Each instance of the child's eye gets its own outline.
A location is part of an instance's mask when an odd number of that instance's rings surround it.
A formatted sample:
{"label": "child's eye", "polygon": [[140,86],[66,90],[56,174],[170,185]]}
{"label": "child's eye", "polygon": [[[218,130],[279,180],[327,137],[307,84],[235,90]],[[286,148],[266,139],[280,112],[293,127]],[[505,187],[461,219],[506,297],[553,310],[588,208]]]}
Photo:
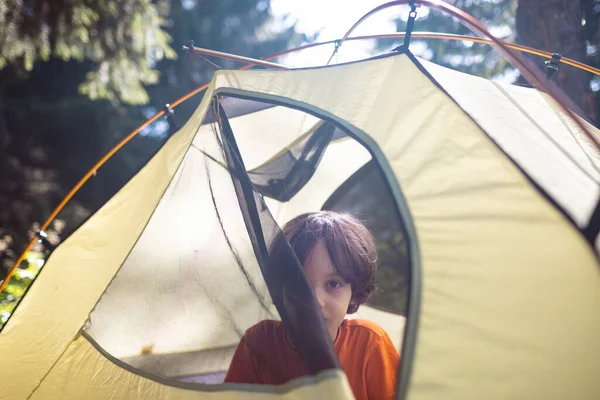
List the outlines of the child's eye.
{"label": "child's eye", "polygon": [[340,282],[336,281],[330,281],[326,283],[326,286],[331,289],[336,289],[342,286],[342,284]]}

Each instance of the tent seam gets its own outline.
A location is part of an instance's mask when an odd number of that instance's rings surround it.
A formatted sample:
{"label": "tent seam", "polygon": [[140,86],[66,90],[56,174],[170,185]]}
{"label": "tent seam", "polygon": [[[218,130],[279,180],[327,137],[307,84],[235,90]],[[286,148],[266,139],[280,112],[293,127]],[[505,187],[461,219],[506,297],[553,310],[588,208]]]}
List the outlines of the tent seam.
{"label": "tent seam", "polygon": [[53,363],[46,373],[44,375],[40,381],[32,390],[26,400],[29,400],[41,386],[57,364],[62,358],[65,354],[69,348],[71,344],[81,336],[82,330],[80,329],[77,333],[76,335],[63,350]]}
{"label": "tent seam", "polygon": [[448,92],[418,60],[411,52],[407,54],[420,71],[443,93],[459,108],[461,112],[475,124],[483,135],[492,143],[495,148],[503,154],[506,158],[520,173],[534,190],[539,195],[562,215],[579,234],[583,238],[597,258],[600,258],[600,254],[595,251],[594,244],[590,241],[576,222],[558,202],[531,177],[503,148],[500,144],[493,139],[472,116],[463,109],[460,105]]}
{"label": "tent seam", "polygon": [[[157,208],[181,167],[184,160],[192,145],[197,133],[198,129],[206,115],[211,104],[208,104],[197,128],[193,130],[196,132],[191,136],[189,143],[185,148],[182,156],[174,172],[161,195],[156,203],[154,208],[140,232],[120,266],[119,266],[108,284],[89,313],[86,321],[91,321],[91,315],[94,311],[119,273],[126,262],[142,236],[155,213]],[[141,170],[131,178],[130,183],[141,171]],[[208,87],[207,92],[212,88]],[[174,134],[169,140],[175,136]],[[181,132],[180,128],[179,132]]]}

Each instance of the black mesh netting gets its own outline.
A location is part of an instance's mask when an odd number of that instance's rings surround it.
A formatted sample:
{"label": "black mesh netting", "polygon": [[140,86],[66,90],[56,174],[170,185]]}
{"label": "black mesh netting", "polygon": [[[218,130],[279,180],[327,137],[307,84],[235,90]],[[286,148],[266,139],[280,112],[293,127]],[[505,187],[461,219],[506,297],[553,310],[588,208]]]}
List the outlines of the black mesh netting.
{"label": "black mesh netting", "polygon": [[261,167],[256,168],[248,172],[249,178],[259,192],[264,195],[283,202],[290,200],[310,179],[314,173],[336,129],[332,124],[323,121],[316,130],[305,137],[293,147]]}
{"label": "black mesh netting", "polygon": [[[292,344],[313,374],[326,369],[339,368],[339,363],[331,342],[318,304],[304,274],[300,262],[272,216],[256,186],[252,182],[246,170],[225,111],[218,102],[214,102],[211,112],[216,116],[216,138],[220,145],[231,177],[240,208],[255,255],[272,300],[287,331]],[[310,177],[325,148],[331,139],[334,130],[326,125],[322,125],[308,138],[300,158],[313,164],[311,174],[300,173],[293,186],[298,190]],[[249,285],[258,298],[261,298],[233,247],[229,245],[238,265]],[[265,355],[257,352],[256,356],[268,367],[269,361]],[[289,175],[294,170],[293,166],[282,173]],[[213,203],[218,217],[219,212],[217,203]],[[261,302],[263,308],[267,309],[268,305]],[[226,237],[228,232],[223,231]]]}

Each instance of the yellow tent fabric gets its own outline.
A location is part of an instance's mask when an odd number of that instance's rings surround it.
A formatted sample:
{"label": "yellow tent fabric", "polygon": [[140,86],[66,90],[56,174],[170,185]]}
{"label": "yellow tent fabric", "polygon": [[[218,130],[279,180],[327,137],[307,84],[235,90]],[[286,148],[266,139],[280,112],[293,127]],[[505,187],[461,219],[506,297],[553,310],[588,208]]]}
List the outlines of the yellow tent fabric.
{"label": "yellow tent fabric", "polygon": [[[403,393],[410,399],[600,399],[600,267],[597,255],[579,230],[588,224],[598,200],[598,151],[580,139],[581,134],[556,111],[546,97],[536,91],[497,84],[436,66],[403,54],[332,67],[284,71],[218,71],[193,117],[123,189],[53,253],[39,277],[0,336],[0,360],[0,375],[3,379],[1,399],[107,398],[156,399],[219,398],[352,398],[351,392],[342,372],[329,371],[276,388],[223,385],[186,384],[138,370],[123,363],[151,343],[156,354],[180,354],[231,347],[239,338],[235,332],[276,311],[259,307],[269,299],[238,211],[221,216],[229,232],[240,232],[230,238],[246,265],[258,291],[235,284],[235,265],[214,215],[206,169],[210,172],[217,206],[236,210],[229,172],[206,161],[205,153],[223,164],[211,127],[202,123],[214,96],[236,96],[274,103],[278,106],[231,119],[243,153],[252,155],[252,167],[259,166],[310,131],[323,118],[345,129],[356,141],[343,138],[331,142],[315,175],[289,202],[266,201],[280,224],[309,209],[318,209],[341,184],[372,158],[380,165],[411,233],[411,245],[416,261],[405,337],[393,337],[403,349]],[[404,323],[402,316],[367,310],[374,320],[402,331]],[[181,330],[156,330],[158,320],[166,327],[181,326]],[[232,325],[219,322],[225,308]],[[168,313],[178,303],[181,313]]]}

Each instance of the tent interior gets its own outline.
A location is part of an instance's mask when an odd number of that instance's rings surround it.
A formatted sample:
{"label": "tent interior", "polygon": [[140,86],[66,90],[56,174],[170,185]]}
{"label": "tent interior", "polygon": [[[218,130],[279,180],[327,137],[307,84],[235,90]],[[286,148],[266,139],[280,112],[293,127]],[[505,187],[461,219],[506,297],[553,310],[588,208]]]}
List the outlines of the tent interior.
{"label": "tent interior", "polygon": [[[139,240],[91,314],[85,330],[89,337],[112,356],[135,368],[157,376],[201,383],[221,383],[234,351],[244,331],[263,319],[281,319],[271,300],[248,234],[230,175],[234,174],[224,156],[223,140],[219,134],[219,111],[213,106],[208,113],[183,161],[182,166],[167,189]],[[300,214],[321,210],[345,212],[358,216],[375,236],[378,246],[377,294],[372,301],[347,318],[372,319],[387,331],[400,351],[409,284],[409,260],[403,225],[379,167],[367,149],[333,123],[294,108],[227,96],[218,97],[233,132],[243,163],[264,207],[279,227]]]}

